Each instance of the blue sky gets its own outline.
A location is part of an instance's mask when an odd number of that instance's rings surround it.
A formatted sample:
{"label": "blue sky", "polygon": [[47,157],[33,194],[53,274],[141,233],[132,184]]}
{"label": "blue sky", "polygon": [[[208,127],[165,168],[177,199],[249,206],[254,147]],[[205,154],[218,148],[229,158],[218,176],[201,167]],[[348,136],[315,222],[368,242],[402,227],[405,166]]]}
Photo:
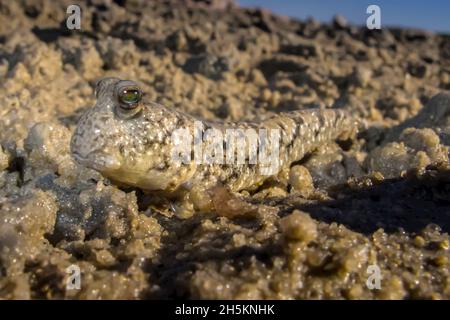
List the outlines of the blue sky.
{"label": "blue sky", "polygon": [[325,22],[330,21],[335,14],[339,13],[352,23],[360,25],[364,24],[368,16],[365,11],[370,4],[375,4],[379,6],[381,10],[381,20],[382,26],[403,26],[450,33],[450,0],[382,0],[378,1],[354,0],[237,0],[240,5],[253,7],[255,6],[267,8],[275,12],[289,16],[304,19],[308,17],[313,17],[320,21]]}

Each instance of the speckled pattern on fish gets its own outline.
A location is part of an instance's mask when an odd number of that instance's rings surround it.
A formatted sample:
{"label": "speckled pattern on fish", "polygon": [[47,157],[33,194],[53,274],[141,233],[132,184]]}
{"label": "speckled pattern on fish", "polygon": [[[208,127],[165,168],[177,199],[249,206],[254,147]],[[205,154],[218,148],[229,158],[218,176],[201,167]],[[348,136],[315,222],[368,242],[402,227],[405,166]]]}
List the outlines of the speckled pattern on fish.
{"label": "speckled pattern on fish", "polygon": [[[97,104],[85,113],[80,120],[72,139],[71,148],[74,157],[82,164],[97,170],[107,177],[127,185],[138,187],[144,190],[160,190],[172,192],[182,189],[190,190],[194,186],[212,187],[218,184],[224,185],[235,191],[246,189],[263,182],[268,176],[260,173],[257,165],[248,163],[242,164],[196,164],[193,159],[190,163],[175,163],[172,158],[172,132],[177,129],[188,128],[193,133],[195,118],[189,115],[153,102],[143,100],[138,102],[135,108],[127,109],[118,101],[117,90],[127,84],[139,88],[134,82],[113,78],[106,78],[98,82],[96,91],[97,97]],[[299,160],[322,144],[336,139],[356,129],[356,121],[343,110],[337,109],[307,109],[275,115],[259,123],[247,122],[204,122],[204,129],[214,128],[224,133],[226,129],[277,129],[281,132],[279,154],[280,170]]]}

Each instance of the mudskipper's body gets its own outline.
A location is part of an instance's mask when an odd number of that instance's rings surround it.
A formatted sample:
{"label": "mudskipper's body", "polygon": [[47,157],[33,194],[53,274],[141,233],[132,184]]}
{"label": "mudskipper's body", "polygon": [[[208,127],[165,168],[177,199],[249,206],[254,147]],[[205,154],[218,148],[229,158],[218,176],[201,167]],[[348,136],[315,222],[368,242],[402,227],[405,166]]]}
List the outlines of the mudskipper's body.
{"label": "mudskipper's body", "polygon": [[[141,91],[135,82],[113,78],[105,78],[98,83],[96,90],[97,104],[85,113],[79,121],[71,142],[72,153],[77,161],[86,166],[97,170],[112,180],[127,185],[137,187],[145,191],[162,191],[168,194],[188,194],[196,189],[196,195],[190,198],[200,199],[207,198],[206,189],[220,185],[225,186],[232,191],[247,189],[259,184],[270,176],[262,171],[260,165],[252,163],[201,163],[192,157],[190,161],[175,161],[173,154],[174,143],[173,132],[183,128],[195,136],[195,123],[200,120],[179,111],[145,100]],[[254,129],[255,133],[261,129],[276,130],[280,133],[277,157],[277,171],[274,175],[299,160],[322,144],[336,139],[355,130],[356,122],[344,110],[330,110],[309,109],[276,115],[260,123],[242,122],[202,122],[204,132],[210,129],[216,129],[224,134],[229,129]],[[204,140],[196,143],[206,143]]]}

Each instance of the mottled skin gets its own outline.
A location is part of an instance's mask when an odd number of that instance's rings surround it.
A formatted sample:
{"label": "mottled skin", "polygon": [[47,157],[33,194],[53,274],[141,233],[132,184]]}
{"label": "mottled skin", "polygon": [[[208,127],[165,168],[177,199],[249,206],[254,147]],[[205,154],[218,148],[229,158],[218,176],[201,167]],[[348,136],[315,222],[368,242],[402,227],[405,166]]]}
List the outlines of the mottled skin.
{"label": "mottled skin", "polygon": [[[270,176],[262,174],[257,165],[196,164],[193,160],[188,164],[175,163],[172,159],[172,131],[181,128],[188,128],[193,133],[194,117],[176,110],[142,99],[134,110],[124,110],[118,100],[116,92],[124,81],[116,78],[105,78],[99,82],[96,89],[97,103],[82,116],[77,126],[71,142],[71,152],[79,163],[99,171],[105,176],[119,183],[140,188],[146,191],[162,191],[169,195],[185,195],[185,199],[190,197],[188,193],[197,192],[191,199],[202,199],[203,205],[207,199],[207,189],[219,185],[227,186],[231,191],[238,191],[259,185]],[[260,123],[244,122],[203,122],[205,129],[213,127],[223,131],[229,128],[280,129],[281,134],[279,154],[279,171],[302,159],[306,154],[314,150],[320,145],[354,131],[356,122],[342,110],[329,110],[311,109],[278,114]],[[197,209],[207,206],[196,204]]]}

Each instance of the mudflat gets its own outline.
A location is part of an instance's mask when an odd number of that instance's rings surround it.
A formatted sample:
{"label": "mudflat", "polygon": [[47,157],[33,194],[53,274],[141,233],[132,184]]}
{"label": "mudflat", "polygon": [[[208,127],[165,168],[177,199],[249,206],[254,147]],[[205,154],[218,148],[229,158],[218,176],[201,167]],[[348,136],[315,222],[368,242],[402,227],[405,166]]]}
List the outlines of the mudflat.
{"label": "mudflat", "polygon": [[[0,1],[0,25],[0,298],[9,299],[136,299],[179,298],[220,299],[450,299],[450,193],[450,116],[450,37],[418,30],[385,28],[377,30],[351,26],[341,16],[329,24],[285,18],[263,10],[242,8],[230,1],[80,1],[81,30],[68,30],[66,25],[68,1]],[[362,121],[358,133],[343,140],[324,142],[300,160],[263,183],[232,193],[222,187],[207,191],[217,207],[180,217],[174,210],[171,197],[118,183],[74,160],[69,143],[82,114],[96,103],[95,88],[99,78],[113,77],[136,81],[149,100],[208,121],[245,121],[259,123],[279,113],[313,108],[341,109]],[[79,283],[73,279],[80,270]]]}

